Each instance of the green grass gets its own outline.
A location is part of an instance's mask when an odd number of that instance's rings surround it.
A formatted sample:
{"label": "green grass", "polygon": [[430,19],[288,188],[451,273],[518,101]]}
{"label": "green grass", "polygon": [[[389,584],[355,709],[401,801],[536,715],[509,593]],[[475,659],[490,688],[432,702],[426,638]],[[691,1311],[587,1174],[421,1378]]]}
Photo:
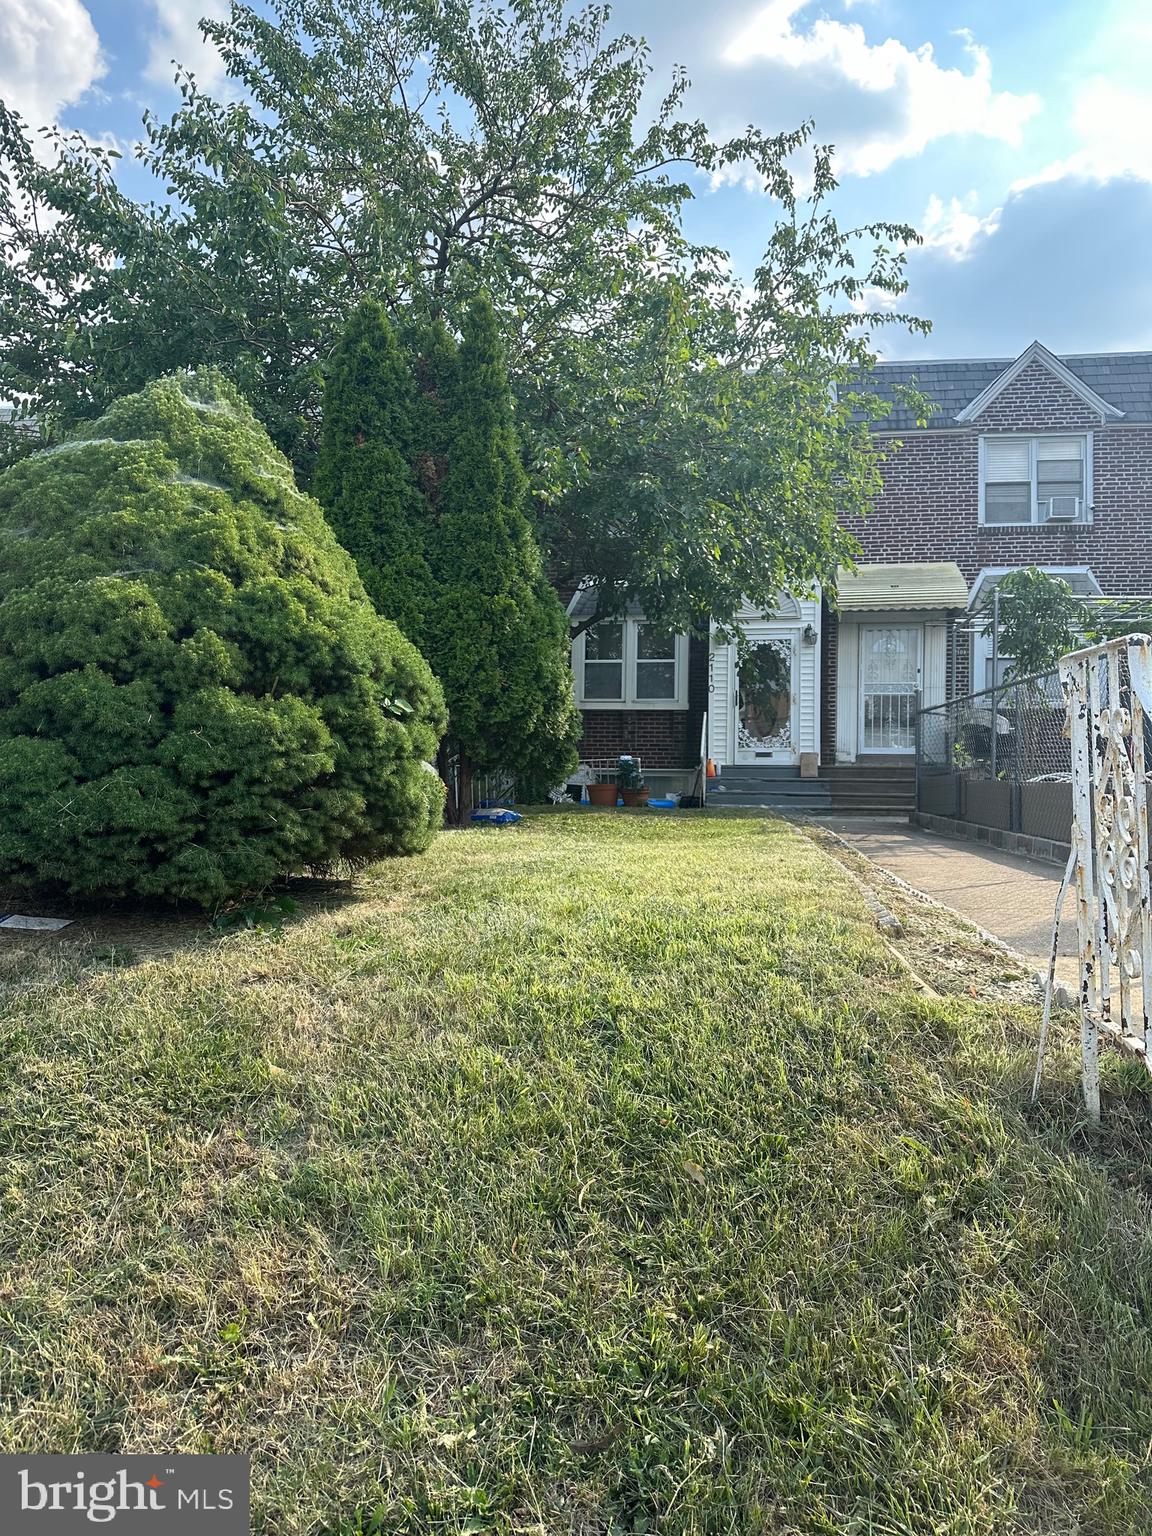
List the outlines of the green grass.
{"label": "green grass", "polygon": [[379,868],[354,905],[294,922],[279,937],[242,932],[134,966],[97,952],[2,950],[0,1329],[5,1398],[0,1450],[239,1451],[251,1453],[258,1530],[482,1533],[774,1533],[1090,1536],[1151,1531],[1152,1244],[1145,1197],[1077,1126],[1073,1053],[1058,1049],[1044,1112],[1023,1116],[1036,1011],[924,999],[873,928],[859,892],[824,853],[778,821],[567,814],[443,836],[428,858]]}

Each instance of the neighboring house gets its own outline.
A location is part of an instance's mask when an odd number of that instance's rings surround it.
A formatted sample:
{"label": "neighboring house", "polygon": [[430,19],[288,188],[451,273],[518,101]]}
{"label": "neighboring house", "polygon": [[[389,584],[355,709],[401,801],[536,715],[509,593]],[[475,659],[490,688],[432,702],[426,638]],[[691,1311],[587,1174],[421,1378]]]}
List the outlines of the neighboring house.
{"label": "neighboring house", "polygon": [[[759,802],[891,804],[910,796],[915,708],[991,682],[992,655],[984,614],[997,582],[1011,570],[1034,565],[1064,576],[1081,595],[1152,595],[1152,354],[1099,354],[1058,358],[1036,341],[1017,359],[878,364],[868,383],[876,395],[895,401],[899,385],[912,385],[933,403],[925,428],[900,403],[876,428],[876,438],[891,450],[882,467],[884,488],[867,517],[845,519],[862,548],[858,564],[823,601],[785,596],[772,614],[746,614],[743,623],[754,649],[739,670],[734,648],[712,637],[662,637],[637,613],[579,636],[572,649],[578,696],[585,722],[582,756],[602,762],[625,750],[639,754],[650,782],[684,787],[700,761],[702,736],[728,793]],[[571,604],[574,620],[587,615],[587,595],[578,593]]]}

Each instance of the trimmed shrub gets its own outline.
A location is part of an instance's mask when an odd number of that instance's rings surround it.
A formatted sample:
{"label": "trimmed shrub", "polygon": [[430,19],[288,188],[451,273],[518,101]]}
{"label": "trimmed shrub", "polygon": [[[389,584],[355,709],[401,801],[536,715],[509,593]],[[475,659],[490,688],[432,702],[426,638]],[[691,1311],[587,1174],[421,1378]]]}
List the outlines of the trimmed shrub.
{"label": "trimmed shrub", "polygon": [[56,884],[76,893],[190,900],[209,908],[291,873],[426,849],[442,818],[442,786],[427,766],[444,727],[443,698],[427,664],[396,626],[376,614],[348,554],[339,547],[316,502],[298,491],[288,465],[235,391],[214,370],[162,380],[119,402],[76,439],[22,461],[0,476],[0,878],[23,885]]}

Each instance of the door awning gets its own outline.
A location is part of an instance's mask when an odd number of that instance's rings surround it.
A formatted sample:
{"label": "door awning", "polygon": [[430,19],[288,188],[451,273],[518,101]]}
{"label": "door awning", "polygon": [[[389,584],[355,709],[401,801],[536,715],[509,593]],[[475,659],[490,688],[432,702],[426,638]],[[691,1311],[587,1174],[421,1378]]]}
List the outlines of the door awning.
{"label": "door awning", "polygon": [[841,568],[836,579],[840,612],[881,612],[885,611],[965,609],[968,598],[968,587],[957,564],[950,562],[915,562],[895,564],[868,564],[851,571]]}

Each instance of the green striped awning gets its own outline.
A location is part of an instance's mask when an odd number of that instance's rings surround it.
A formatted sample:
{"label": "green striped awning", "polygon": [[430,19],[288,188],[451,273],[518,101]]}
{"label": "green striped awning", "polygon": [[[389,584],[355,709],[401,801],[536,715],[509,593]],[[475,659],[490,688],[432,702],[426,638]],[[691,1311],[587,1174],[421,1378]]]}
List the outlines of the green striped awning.
{"label": "green striped awning", "polygon": [[843,612],[874,612],[887,610],[962,609],[967,605],[968,587],[958,566],[952,562],[914,562],[894,564],[863,564],[851,571],[842,568],[838,573],[837,582],[839,608]]}

